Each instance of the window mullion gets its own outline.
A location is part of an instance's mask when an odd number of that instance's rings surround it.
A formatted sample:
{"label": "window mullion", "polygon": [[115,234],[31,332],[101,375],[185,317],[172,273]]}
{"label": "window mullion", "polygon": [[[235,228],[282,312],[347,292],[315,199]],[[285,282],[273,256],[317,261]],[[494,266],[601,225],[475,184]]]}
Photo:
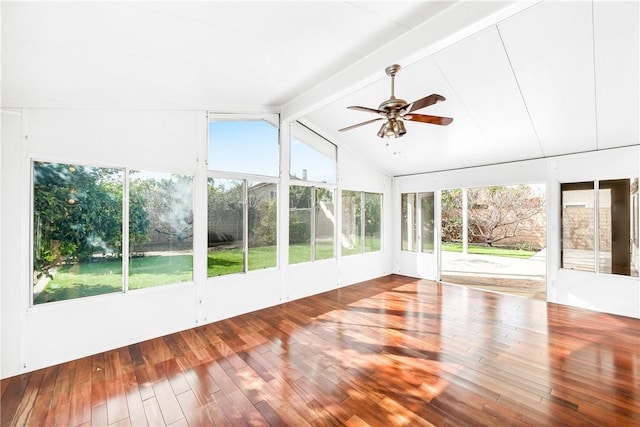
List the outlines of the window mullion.
{"label": "window mullion", "polygon": [[130,223],[129,212],[129,169],[126,167],[123,171],[123,189],[122,212],[122,249],[121,253],[122,263],[122,287],[123,292],[128,292],[129,280],[129,227]]}
{"label": "window mullion", "polygon": [[249,257],[248,249],[249,229],[248,222],[249,218],[248,187],[248,180],[244,178],[243,183],[243,270],[245,273],[248,272],[248,255]]}
{"label": "window mullion", "polygon": [[599,198],[600,194],[599,187],[600,181],[595,179],[594,184],[594,217],[593,221],[594,231],[594,260],[595,264],[594,268],[596,273],[600,273],[600,256],[599,252],[600,240],[600,211],[600,202]]}
{"label": "window mullion", "polygon": [[317,208],[316,201],[316,187],[312,185],[311,190],[311,221],[310,227],[311,259],[312,262],[315,261],[316,255],[316,206]]}
{"label": "window mullion", "polygon": [[361,249],[361,254],[364,254],[366,252],[365,245],[366,241],[365,238],[365,231],[366,229],[365,225],[366,215],[365,205],[366,207],[365,200],[365,192],[360,192],[360,213],[361,211],[360,220],[360,227]]}

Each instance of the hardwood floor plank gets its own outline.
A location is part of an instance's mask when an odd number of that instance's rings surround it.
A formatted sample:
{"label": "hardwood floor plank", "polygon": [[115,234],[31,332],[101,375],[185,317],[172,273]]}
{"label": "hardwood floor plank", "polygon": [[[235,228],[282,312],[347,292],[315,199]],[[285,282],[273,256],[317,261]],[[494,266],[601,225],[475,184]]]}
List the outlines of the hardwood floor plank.
{"label": "hardwood floor plank", "polygon": [[89,377],[89,381],[78,382],[74,382],[71,396],[70,409],[70,417],[69,421],[70,425],[76,426],[91,421],[91,389],[90,374]]}
{"label": "hardwood floor plank", "polygon": [[50,391],[46,393],[41,393],[39,392],[33,405],[33,408],[27,421],[25,424],[14,423],[12,424],[18,425],[41,426],[48,424],[46,421],[51,409],[52,400],[54,392]]}
{"label": "hardwood floor plank", "polygon": [[97,426],[104,426],[108,425],[107,407],[106,403],[92,407],[91,424]]}
{"label": "hardwood floor plank", "polygon": [[171,424],[185,417],[184,415],[178,401],[168,380],[164,380],[153,385],[153,387],[158,405],[162,414],[164,421],[167,425]]}
{"label": "hardwood floor plank", "polygon": [[[104,353],[92,356],[92,372],[91,403],[92,407],[94,407],[105,404],[106,406],[106,380],[104,364]],[[106,426],[106,419],[105,424]]]}
{"label": "hardwood floor plank", "polygon": [[44,376],[42,371],[36,371],[30,375],[29,380],[20,400],[18,407],[16,409],[12,420],[12,424],[19,425],[25,425],[30,418],[38,393],[38,389],[42,381],[43,376]]}
{"label": "hardwood floor plank", "polygon": [[215,425],[213,419],[209,417],[209,412],[205,410],[206,405],[202,405],[196,397],[192,390],[189,390],[176,396],[185,416],[187,423],[191,426],[211,427]]}
{"label": "hardwood floor plank", "polygon": [[155,397],[153,397],[148,399],[143,402],[144,409],[146,416],[147,422],[149,426],[165,426],[166,424],[162,416],[161,410],[159,405]]}
{"label": "hardwood floor plank", "polygon": [[133,426],[143,426],[147,424],[146,414],[144,408],[144,402],[141,397],[140,393],[137,386],[134,386],[127,389],[126,394],[127,405],[129,413],[129,420]]}
{"label": "hardwood floor plank", "polygon": [[305,426],[391,426],[532,425],[640,425],[640,320],[423,280],[391,275],[114,350],[0,381],[1,426],[71,425],[76,426],[140,425],[209,426],[278,425]]}

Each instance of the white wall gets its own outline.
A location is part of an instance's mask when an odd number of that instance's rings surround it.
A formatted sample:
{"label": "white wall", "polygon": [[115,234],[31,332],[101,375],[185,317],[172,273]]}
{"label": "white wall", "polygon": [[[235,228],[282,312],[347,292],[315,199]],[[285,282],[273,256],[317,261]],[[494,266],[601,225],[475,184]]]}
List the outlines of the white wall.
{"label": "white wall", "polygon": [[[469,188],[493,185],[505,185],[545,183],[547,191],[547,301],[627,316],[640,318],[640,279],[617,275],[592,273],[560,269],[560,183],[635,177],[640,176],[640,146],[636,146],[506,164],[394,178],[394,205],[399,213],[401,193],[461,188]],[[433,257],[415,253],[400,251],[398,238],[395,243],[394,272],[415,277],[434,279],[439,275],[432,268],[439,263]],[[400,223],[393,223],[394,230],[399,234]]]}
{"label": "white wall", "polygon": [[[288,222],[286,192],[283,188],[288,182],[287,173],[283,174],[279,219],[280,267],[243,274],[206,278],[206,163],[207,120],[205,111],[189,111],[126,109],[25,109],[2,113],[1,194],[2,209],[0,235],[2,257],[0,274],[1,308],[1,378],[6,377],[255,310],[390,273],[390,245],[385,243],[385,252],[287,266]],[[129,168],[194,175],[194,280],[185,283],[46,304],[30,307],[30,161],[34,160]],[[361,163],[356,156],[346,154],[340,159],[338,186],[356,190],[382,192],[386,201],[391,199],[391,178]],[[282,170],[288,170],[287,131],[283,130]],[[384,213],[386,231],[391,227],[391,208],[387,207]]]}

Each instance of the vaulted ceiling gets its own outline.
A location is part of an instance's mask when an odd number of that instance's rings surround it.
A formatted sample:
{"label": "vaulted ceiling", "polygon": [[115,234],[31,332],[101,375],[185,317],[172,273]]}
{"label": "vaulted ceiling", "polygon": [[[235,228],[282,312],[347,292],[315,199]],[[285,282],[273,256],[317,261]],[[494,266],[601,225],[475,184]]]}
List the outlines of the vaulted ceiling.
{"label": "vaulted ceiling", "polygon": [[[445,170],[640,144],[639,5],[637,1],[507,2],[460,1],[326,2],[6,2],[2,3],[2,107],[92,106],[151,108],[198,108],[222,112],[279,110],[285,119],[297,119],[340,146],[354,151],[391,176]],[[383,69],[394,62],[403,66],[396,79],[396,96],[411,101],[436,92],[447,99],[419,112],[455,118],[449,127],[409,122],[406,136],[390,142],[376,137],[377,123],[340,133],[340,128],[376,117],[372,114],[345,109],[352,104],[375,108],[390,95],[390,82]]]}

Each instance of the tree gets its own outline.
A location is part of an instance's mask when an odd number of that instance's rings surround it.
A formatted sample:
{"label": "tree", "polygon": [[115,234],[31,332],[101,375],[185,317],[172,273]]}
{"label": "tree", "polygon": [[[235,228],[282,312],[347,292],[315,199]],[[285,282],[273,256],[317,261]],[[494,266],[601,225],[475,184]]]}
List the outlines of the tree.
{"label": "tree", "polygon": [[249,231],[251,235],[249,243],[251,247],[268,246],[275,245],[277,240],[277,204],[275,199],[270,200],[261,200],[254,205],[250,206],[250,224],[254,225]]}
{"label": "tree", "polygon": [[[188,176],[173,175],[169,178],[155,179],[138,179],[132,180],[130,193],[141,199],[140,205],[136,204],[136,208],[145,210],[148,219],[148,226],[155,232],[168,238],[175,238],[180,242],[190,239],[193,235],[193,212],[192,179]],[[141,226],[141,224],[134,223],[135,226]]]}
{"label": "tree", "polygon": [[[117,169],[38,162],[34,165],[34,266],[37,278],[44,274],[48,274],[48,269],[54,265],[64,262],[85,262],[92,259],[97,252],[117,256],[122,252],[122,218],[123,182],[122,171]],[[134,197],[130,204],[135,207],[130,215],[134,236],[145,233],[146,216],[144,212],[138,208],[140,200]]]}
{"label": "tree", "polygon": [[455,189],[453,190],[445,190],[441,192],[441,230],[442,240],[446,242],[458,242],[462,241],[462,189]]}
{"label": "tree", "polygon": [[469,236],[471,240],[481,242],[491,246],[498,242],[508,238],[515,237],[519,231],[523,229],[527,220],[532,218],[544,211],[545,201],[542,197],[533,195],[531,187],[524,185],[516,186],[496,186],[468,189],[469,221]]}
{"label": "tree", "polygon": [[[380,194],[370,193],[364,193],[365,205],[365,235],[370,236],[379,235],[381,228],[380,224],[381,218],[381,205],[382,197]],[[357,214],[359,214],[360,205],[358,203],[357,208]]]}
{"label": "tree", "polygon": [[[208,243],[210,247],[216,244],[226,242],[231,242],[242,236],[243,224],[243,180],[219,179],[209,179],[208,192]],[[232,234],[226,230],[234,230]]]}
{"label": "tree", "polygon": [[[527,224],[528,220],[543,212],[545,207],[545,198],[532,193],[531,187],[524,185],[517,186],[495,186],[467,189],[468,211],[468,223],[469,241],[491,245],[511,237],[516,237],[518,232],[522,231]],[[454,242],[462,240],[462,189],[442,191],[441,203],[442,207],[442,241]]]}

